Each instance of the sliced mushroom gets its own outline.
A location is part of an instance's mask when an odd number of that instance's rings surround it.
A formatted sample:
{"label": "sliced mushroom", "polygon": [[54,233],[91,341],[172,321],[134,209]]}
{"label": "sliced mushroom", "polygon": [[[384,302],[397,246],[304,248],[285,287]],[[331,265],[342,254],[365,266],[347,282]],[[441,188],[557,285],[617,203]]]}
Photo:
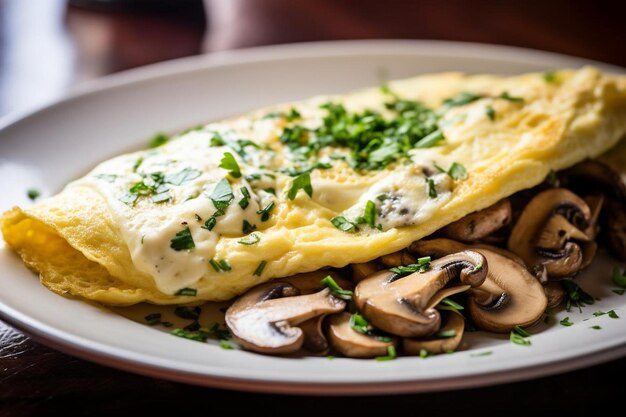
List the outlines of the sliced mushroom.
{"label": "sliced mushroom", "polygon": [[404,338],[402,342],[404,352],[411,355],[417,355],[424,351],[434,354],[455,351],[459,345],[462,339],[464,331],[465,320],[460,314],[453,312],[448,312],[443,320],[443,324],[438,332],[433,336],[426,338]]}
{"label": "sliced mushroom", "polygon": [[512,210],[509,200],[505,199],[483,210],[472,213],[455,222],[448,225],[441,229],[440,234],[445,237],[456,240],[466,242],[474,242],[486,238],[510,223],[512,216]]}
{"label": "sliced mushroom", "polygon": [[303,348],[313,353],[322,354],[326,354],[329,348],[329,344],[323,331],[323,322],[326,316],[327,315],[320,315],[320,316],[313,318],[301,323],[299,326],[304,335]]}
{"label": "sliced mushroom", "polygon": [[426,336],[436,332],[440,324],[440,315],[437,310],[430,306],[431,299],[443,288],[455,278],[459,277],[461,284],[476,287],[482,284],[487,274],[488,266],[486,259],[479,253],[471,251],[463,251],[442,258],[432,262],[429,270],[423,273],[417,272],[404,277],[389,271],[381,271],[362,281],[356,286],[354,299],[357,306],[366,318],[376,327],[393,334],[407,337]]}
{"label": "sliced mushroom", "polygon": [[360,263],[351,264],[352,274],[352,278],[353,282],[357,283],[361,281],[367,277],[377,272],[379,268],[375,262],[371,261],[370,262]]}
{"label": "sliced mushroom", "polygon": [[330,275],[341,288],[352,290],[354,286],[350,281],[344,278],[338,273],[332,270],[318,270],[311,272],[298,274],[287,277],[278,278],[274,281],[285,282],[291,284],[299,290],[301,294],[311,294],[317,292],[325,287],[321,282],[321,280]]}
{"label": "sliced mushroom", "polygon": [[340,353],[348,357],[357,358],[368,358],[387,355],[388,347],[397,345],[397,338],[389,336],[387,340],[373,336],[362,334],[352,329],[350,323],[352,314],[346,313],[329,316],[328,323],[328,336],[332,347]]}
{"label": "sliced mushroom", "polygon": [[489,266],[487,276],[483,284],[469,290],[468,310],[476,325],[483,329],[498,332],[508,332],[516,325],[527,326],[539,320],[546,309],[547,301],[543,287],[534,275],[528,272],[523,262],[519,262],[506,251],[485,245],[467,245],[444,239],[420,240],[412,244],[411,249],[420,256],[443,256],[450,252],[469,249],[480,253],[486,258]]}
{"label": "sliced mushroom", "polygon": [[415,263],[416,259],[408,252],[403,250],[404,251],[400,251],[385,255],[379,258],[380,262],[384,265],[388,267],[393,267],[403,265],[407,265]]}
{"label": "sliced mushroom", "polygon": [[599,186],[608,194],[613,196],[616,191],[622,198],[626,198],[626,181],[620,172],[612,167],[601,162],[590,160],[586,160],[558,173],[561,184],[565,187],[578,191],[592,190],[597,191]]}
{"label": "sliced mushroom", "polygon": [[[571,228],[575,228],[582,232],[588,228],[591,218],[591,212],[585,201],[566,189],[556,188],[541,192],[528,203],[514,227],[508,241],[508,249],[520,256],[529,268],[539,264],[545,265],[549,278],[556,278],[575,275],[579,270],[583,260],[581,247],[576,243],[569,241],[563,244],[561,248],[555,249],[553,242],[560,242],[559,238],[569,234],[570,238],[575,238]],[[562,224],[561,216],[566,221],[567,227],[553,227],[557,224]],[[538,246],[541,238],[541,243],[551,247],[547,248]],[[546,237],[545,229],[555,236]]]}
{"label": "sliced mushroom", "polygon": [[238,298],[228,309],[225,316],[226,322],[236,341],[247,349],[261,353],[276,354],[288,353],[296,351],[303,345],[304,339],[303,331],[296,326],[308,320],[323,314],[339,312],[345,308],[345,302],[331,294],[330,289],[325,289],[316,293],[307,295],[299,295],[300,291],[292,285],[284,282],[273,282],[255,287]]}

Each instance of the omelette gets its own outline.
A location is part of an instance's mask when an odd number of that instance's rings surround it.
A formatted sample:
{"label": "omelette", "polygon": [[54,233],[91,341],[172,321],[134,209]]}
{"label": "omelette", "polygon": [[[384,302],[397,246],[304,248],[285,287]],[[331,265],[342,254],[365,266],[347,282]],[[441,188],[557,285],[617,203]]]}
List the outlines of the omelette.
{"label": "omelette", "polygon": [[591,67],[509,77],[447,73],[419,76],[340,96],[324,96],[267,108],[181,133],[157,147],[116,157],[100,164],[87,175],[68,184],[59,194],[26,208],[15,208],[3,214],[0,223],[4,239],[51,291],[113,305],[128,305],[141,302],[164,304],[227,300],[265,281],[294,274],[365,262],[401,249],[472,212],[486,208],[508,196],[541,183],[551,171],[561,170],[611,149],[626,133],[626,75],[607,75]]}

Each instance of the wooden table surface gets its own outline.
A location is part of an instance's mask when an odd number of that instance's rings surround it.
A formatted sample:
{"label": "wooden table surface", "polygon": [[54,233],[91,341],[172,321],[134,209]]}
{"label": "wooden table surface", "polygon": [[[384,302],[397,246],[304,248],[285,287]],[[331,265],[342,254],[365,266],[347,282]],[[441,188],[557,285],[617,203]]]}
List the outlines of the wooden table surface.
{"label": "wooden table surface", "polygon": [[[36,3],[20,0],[0,0],[0,115],[26,108],[62,95],[75,84],[116,71],[169,59],[217,50],[268,44],[330,39],[379,38],[445,39],[516,45],[570,54],[626,66],[626,31],[619,2],[587,1],[507,1],[467,0],[431,1],[330,0],[310,1],[280,0],[206,0],[209,18],[206,22],[201,1],[179,1],[178,9],[161,11],[127,10],[120,6],[97,11],[75,6],[66,7],[62,0],[50,0]],[[322,408],[333,414],[344,412],[363,414],[373,410],[447,414],[471,410],[483,413],[530,414],[534,411],[592,411],[612,402],[623,402],[624,384],[619,382],[626,373],[626,359],[555,376],[491,387],[424,394],[358,398],[314,398],[245,393],[197,387],[143,377],[83,361],[45,347],[8,325],[0,322],[0,416],[45,415],[72,410],[74,414],[113,415],[137,413],[153,406],[164,412],[228,412],[242,407],[274,414],[292,414]]]}

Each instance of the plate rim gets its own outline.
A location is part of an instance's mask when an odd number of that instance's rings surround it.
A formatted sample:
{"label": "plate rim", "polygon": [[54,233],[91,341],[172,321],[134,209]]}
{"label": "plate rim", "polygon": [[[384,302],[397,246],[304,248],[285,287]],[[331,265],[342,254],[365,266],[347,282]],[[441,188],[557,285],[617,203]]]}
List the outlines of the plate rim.
{"label": "plate rim", "polygon": [[[289,394],[339,395],[352,394],[383,394],[434,391],[517,381],[540,376],[545,376],[593,365],[626,356],[626,344],[622,342],[616,343],[611,347],[583,354],[573,354],[561,360],[538,364],[524,369],[516,368],[513,374],[510,370],[488,371],[462,376],[412,380],[356,383],[334,382],[302,382],[271,380],[255,377],[243,377],[195,373],[149,362],[138,362],[119,353],[111,352],[111,347],[55,328],[19,312],[0,301],[0,318],[32,336],[37,341],[69,354],[112,367],[145,375],[200,385],[250,391]],[[139,82],[150,82],[169,75],[181,75],[216,67],[286,59],[372,54],[381,55],[428,53],[449,56],[453,53],[459,57],[474,58],[481,56],[515,62],[563,62],[565,66],[594,65],[612,72],[626,72],[624,68],[576,57],[556,53],[525,48],[486,44],[448,41],[416,40],[350,40],[299,43],[256,47],[195,56],[158,63],[114,74],[81,84],[61,98],[25,111],[10,114],[0,119],[0,131],[62,104],[85,96]]]}

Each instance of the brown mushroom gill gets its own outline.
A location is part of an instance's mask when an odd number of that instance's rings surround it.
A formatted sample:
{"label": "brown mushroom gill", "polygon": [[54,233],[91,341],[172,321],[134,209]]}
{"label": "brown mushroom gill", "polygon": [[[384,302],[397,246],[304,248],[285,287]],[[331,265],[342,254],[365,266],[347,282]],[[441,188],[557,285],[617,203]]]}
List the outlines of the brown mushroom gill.
{"label": "brown mushroom gill", "polygon": [[489,266],[487,276],[482,285],[469,289],[468,310],[475,323],[479,328],[495,332],[508,332],[516,325],[528,326],[540,319],[547,306],[547,299],[542,286],[536,278],[528,272],[524,264],[519,262],[514,258],[506,256],[507,252],[486,246],[466,245],[446,239],[435,239],[418,241],[411,245],[411,249],[420,256],[441,256],[451,252],[470,249],[480,253],[486,258]]}
{"label": "brown mushroom gill", "polygon": [[262,353],[276,354],[289,353],[296,351],[302,347],[304,340],[303,331],[297,325],[320,315],[339,312],[345,308],[345,302],[333,296],[328,288],[316,293],[307,295],[299,295],[300,291],[291,284],[279,282],[273,282],[255,287],[236,300],[229,308],[226,313],[226,322],[237,342],[246,349]]}
{"label": "brown mushroom gill", "polygon": [[363,334],[356,331],[351,327],[351,313],[342,313],[333,315],[328,318],[328,334],[330,342],[334,349],[340,353],[348,357],[359,358],[368,358],[387,355],[388,348],[397,344],[397,337],[389,337],[388,340],[369,335]]}
{"label": "brown mushroom gill", "polygon": [[[548,277],[557,278],[575,275],[580,269],[583,262],[583,256],[581,247],[578,242],[590,241],[583,231],[588,228],[591,220],[591,210],[584,200],[568,190],[559,188],[544,191],[535,196],[526,206],[512,231],[508,241],[508,249],[522,258],[529,268],[539,264],[545,265]],[[544,245],[549,247],[542,247],[537,245]]]}
{"label": "brown mushroom gill", "polygon": [[430,305],[431,299],[442,289],[455,278],[459,278],[461,284],[475,287],[482,284],[487,274],[488,266],[487,260],[481,254],[471,251],[463,251],[439,259],[431,263],[429,270],[423,273],[418,272],[402,277],[395,273],[388,271],[381,271],[362,281],[356,286],[354,300],[359,310],[374,326],[392,334],[408,337],[431,335],[440,327],[440,313]]}

